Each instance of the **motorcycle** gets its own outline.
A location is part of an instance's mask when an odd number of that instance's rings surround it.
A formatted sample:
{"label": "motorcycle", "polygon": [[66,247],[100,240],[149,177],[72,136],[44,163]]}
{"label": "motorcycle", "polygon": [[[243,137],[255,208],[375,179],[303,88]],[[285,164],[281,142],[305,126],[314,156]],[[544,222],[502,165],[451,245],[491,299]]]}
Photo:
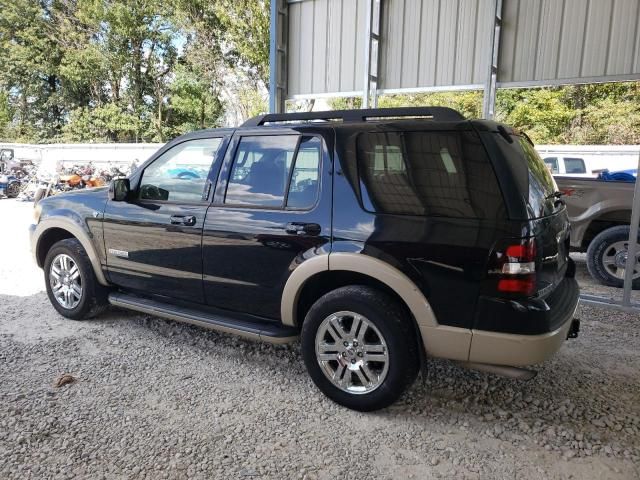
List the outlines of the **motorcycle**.
{"label": "motorcycle", "polygon": [[19,194],[21,190],[21,183],[20,179],[13,175],[0,175],[0,196],[5,196],[9,198],[16,198]]}

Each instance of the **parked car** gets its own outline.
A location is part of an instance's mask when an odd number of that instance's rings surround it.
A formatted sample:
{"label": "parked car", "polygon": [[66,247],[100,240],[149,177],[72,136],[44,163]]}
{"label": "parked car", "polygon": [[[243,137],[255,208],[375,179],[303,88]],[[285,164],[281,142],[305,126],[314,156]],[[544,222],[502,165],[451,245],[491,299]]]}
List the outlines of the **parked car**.
{"label": "parked car", "polygon": [[[426,358],[439,357],[457,361],[465,366],[518,378],[530,378],[534,372],[521,368],[542,362],[558,351],[566,338],[577,336],[579,324],[573,317],[579,293],[569,252],[569,221],[553,179],[528,139],[509,127],[489,121],[467,120],[452,109],[435,107],[300,113],[259,116],[236,129],[201,130],[170,141],[129,178],[113,180],[111,187],[62,194],[40,201],[31,234],[35,262],[44,269],[49,300],[60,315],[79,320],[94,316],[109,304],[274,343],[301,341],[303,358],[310,376],[322,392],[341,405],[364,411],[385,407],[395,401],[414,380]],[[206,167],[206,178],[178,177],[170,172],[179,164],[183,169],[188,158],[194,171]]]}
{"label": "parked car", "polygon": [[[630,182],[555,176],[559,190],[563,193],[562,199],[566,204],[571,226],[571,248],[576,251],[587,253],[587,270],[593,278],[604,285],[622,287],[623,283],[628,249],[629,229],[635,184]],[[640,289],[640,271],[636,269],[633,276],[633,288]]]}

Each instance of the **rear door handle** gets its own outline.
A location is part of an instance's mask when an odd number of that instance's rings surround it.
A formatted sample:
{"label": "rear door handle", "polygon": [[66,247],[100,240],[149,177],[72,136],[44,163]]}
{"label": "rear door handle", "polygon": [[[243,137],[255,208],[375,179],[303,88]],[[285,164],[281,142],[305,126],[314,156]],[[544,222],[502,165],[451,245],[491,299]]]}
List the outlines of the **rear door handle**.
{"label": "rear door handle", "polygon": [[291,222],[286,225],[285,231],[290,234],[303,235],[311,235],[316,236],[320,234],[321,230],[320,225],[313,223]]}
{"label": "rear door handle", "polygon": [[171,224],[182,224],[188,226],[192,226],[196,224],[196,217],[191,215],[186,216],[180,215],[175,215],[170,217],[170,220]]}

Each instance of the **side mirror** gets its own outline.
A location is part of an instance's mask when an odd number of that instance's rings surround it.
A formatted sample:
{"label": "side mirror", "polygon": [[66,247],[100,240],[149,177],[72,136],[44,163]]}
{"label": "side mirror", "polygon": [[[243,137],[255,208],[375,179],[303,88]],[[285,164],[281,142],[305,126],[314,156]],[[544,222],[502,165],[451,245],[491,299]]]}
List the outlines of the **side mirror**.
{"label": "side mirror", "polygon": [[128,199],[131,191],[130,188],[130,182],[128,178],[118,178],[111,181],[109,192],[109,199],[113,201],[124,201]]}

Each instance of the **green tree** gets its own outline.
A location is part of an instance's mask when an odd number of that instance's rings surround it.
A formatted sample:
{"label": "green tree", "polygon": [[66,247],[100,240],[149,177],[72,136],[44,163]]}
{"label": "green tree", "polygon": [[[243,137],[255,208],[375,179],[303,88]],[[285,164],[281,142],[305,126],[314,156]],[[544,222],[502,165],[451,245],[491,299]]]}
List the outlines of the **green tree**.
{"label": "green tree", "polygon": [[141,121],[138,115],[124,109],[116,103],[108,103],[94,108],[80,107],[71,112],[69,121],[63,128],[63,140],[67,142],[129,142],[142,130]]}
{"label": "green tree", "polygon": [[[462,92],[437,92],[431,93],[407,94],[381,95],[378,100],[378,107],[382,108],[405,107],[434,106],[441,106],[453,108],[460,112],[467,118],[479,118],[481,114],[482,104],[482,96],[481,92],[475,91],[466,91]],[[332,109],[345,109],[360,108],[361,104],[361,97],[344,97],[342,98],[331,99],[330,104]]]}

